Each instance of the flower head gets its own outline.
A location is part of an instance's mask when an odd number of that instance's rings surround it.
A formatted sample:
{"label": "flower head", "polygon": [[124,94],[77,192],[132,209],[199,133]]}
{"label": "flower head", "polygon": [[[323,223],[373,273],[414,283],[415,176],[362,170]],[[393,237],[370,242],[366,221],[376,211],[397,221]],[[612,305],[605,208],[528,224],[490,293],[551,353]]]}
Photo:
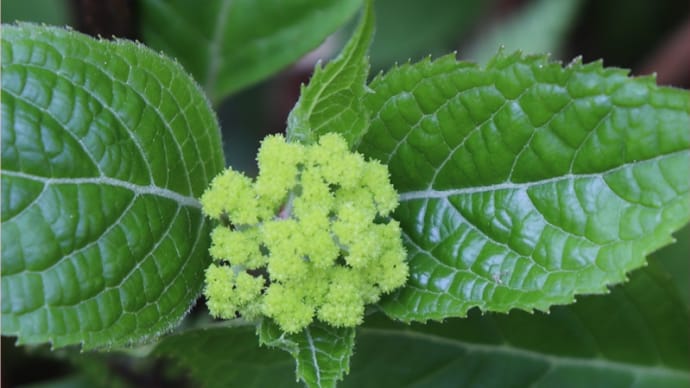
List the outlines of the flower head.
{"label": "flower head", "polygon": [[336,133],[320,137],[318,144],[306,145],[286,142],[282,136],[269,136],[263,141],[257,157],[259,174],[255,181],[233,170],[227,170],[214,179],[200,200],[207,216],[224,221],[213,231],[210,252],[215,262],[207,269],[205,294],[212,315],[227,319],[233,318],[239,314],[250,319],[262,315],[273,319],[284,331],[292,333],[300,331],[316,319],[337,327],[352,327],[362,322],[365,304],[377,302],[382,294],[389,293],[406,282],[408,271],[398,223],[387,218],[398,204],[397,194],[390,182],[386,166],[376,161],[367,161],[359,154],[350,152],[344,138]]}

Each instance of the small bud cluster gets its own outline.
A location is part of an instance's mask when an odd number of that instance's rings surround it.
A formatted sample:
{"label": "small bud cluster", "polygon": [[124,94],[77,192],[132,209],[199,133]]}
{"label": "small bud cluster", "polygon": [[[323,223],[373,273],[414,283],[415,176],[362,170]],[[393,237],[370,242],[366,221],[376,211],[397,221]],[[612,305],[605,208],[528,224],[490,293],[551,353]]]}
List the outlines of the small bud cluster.
{"label": "small bud cluster", "polygon": [[213,232],[210,252],[215,262],[207,269],[205,293],[211,315],[226,319],[234,318],[239,314],[248,319],[264,316],[272,318],[285,332],[294,333],[300,331],[316,319],[336,327],[351,327],[363,322],[364,305],[378,301],[382,294],[389,293],[405,283],[408,272],[399,224],[387,218],[397,205],[397,194],[390,182],[387,167],[376,161],[365,161],[360,154],[350,152],[345,140],[338,134],[328,134],[321,137],[318,144],[308,146],[286,142],[282,136],[270,136],[263,140],[257,158],[260,173],[255,182],[230,168],[215,178],[200,200],[207,215],[222,222]]}

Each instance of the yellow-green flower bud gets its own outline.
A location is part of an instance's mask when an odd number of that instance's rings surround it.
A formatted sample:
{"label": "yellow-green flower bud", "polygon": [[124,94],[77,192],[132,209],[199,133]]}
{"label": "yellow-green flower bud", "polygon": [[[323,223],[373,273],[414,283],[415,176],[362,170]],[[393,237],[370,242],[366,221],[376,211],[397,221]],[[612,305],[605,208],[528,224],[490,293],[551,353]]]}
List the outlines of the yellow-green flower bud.
{"label": "yellow-green flower bud", "polygon": [[287,143],[282,136],[274,135],[270,135],[264,139],[258,153],[257,158],[258,166],[261,172],[256,182],[255,187],[257,193],[261,198],[269,203],[270,207],[274,207],[284,200],[287,194],[295,185],[299,170],[299,166],[303,161],[303,149],[300,145],[296,144]]}
{"label": "yellow-green flower bud", "polygon": [[206,279],[206,283],[204,293],[207,295],[213,295],[213,298],[209,298],[207,305],[211,314],[216,317],[227,319],[235,318],[237,307],[233,298],[234,274],[232,269],[226,266],[220,266],[213,264],[207,268],[205,273]]}
{"label": "yellow-green flower bud", "polygon": [[252,224],[257,222],[258,212],[258,204],[255,192],[252,187],[252,181],[243,174],[229,169],[215,178],[211,183],[211,188],[204,193],[201,198],[201,202],[205,213],[214,218],[218,218],[225,212],[233,222],[238,225],[243,224]]}
{"label": "yellow-green flower bud", "polygon": [[296,333],[316,319],[337,327],[351,327],[363,322],[365,304],[377,302],[381,296],[403,285],[408,275],[405,250],[402,244],[400,227],[395,220],[385,220],[397,205],[397,194],[390,182],[386,166],[374,161],[365,161],[361,155],[350,152],[344,138],[336,134],[326,134],[314,145],[287,143],[282,136],[269,136],[263,142],[258,155],[259,174],[255,182],[240,173],[229,170],[219,175],[201,198],[203,211],[209,216],[222,221],[213,232],[210,252],[215,262],[207,269],[205,293],[212,316],[233,319],[238,313],[247,319],[256,319],[263,315],[274,320],[285,332]]}
{"label": "yellow-green flower bud", "polygon": [[288,287],[278,283],[270,286],[266,292],[263,305],[263,313],[269,317],[273,318],[284,331],[290,333],[295,333],[300,331],[313,321],[314,310],[313,306],[307,304],[302,297],[300,290],[295,287]]}
{"label": "yellow-green flower bud", "polygon": [[209,252],[214,259],[226,261],[233,265],[239,266],[249,269],[256,269],[266,265],[266,260],[261,253],[259,243],[259,235],[257,231],[253,229],[249,229],[241,231],[237,230],[233,231],[223,226],[219,226],[214,229],[211,235],[212,239],[212,244]]}
{"label": "yellow-green flower bud", "polygon": [[324,303],[318,309],[318,318],[336,327],[348,327],[355,326],[362,323],[364,311],[364,301],[362,298],[360,288],[360,276],[350,269],[343,267],[337,267],[332,271],[329,289],[325,297]]}

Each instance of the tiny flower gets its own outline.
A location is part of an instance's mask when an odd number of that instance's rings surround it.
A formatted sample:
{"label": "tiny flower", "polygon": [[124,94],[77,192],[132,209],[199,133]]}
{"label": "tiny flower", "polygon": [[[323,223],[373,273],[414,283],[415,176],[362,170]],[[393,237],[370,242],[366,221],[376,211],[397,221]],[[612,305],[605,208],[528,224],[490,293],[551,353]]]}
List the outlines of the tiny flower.
{"label": "tiny flower", "polygon": [[264,295],[263,311],[266,316],[273,318],[284,331],[290,333],[295,333],[300,331],[313,321],[314,307],[306,303],[299,289],[295,287],[288,287],[278,283],[270,286]]}

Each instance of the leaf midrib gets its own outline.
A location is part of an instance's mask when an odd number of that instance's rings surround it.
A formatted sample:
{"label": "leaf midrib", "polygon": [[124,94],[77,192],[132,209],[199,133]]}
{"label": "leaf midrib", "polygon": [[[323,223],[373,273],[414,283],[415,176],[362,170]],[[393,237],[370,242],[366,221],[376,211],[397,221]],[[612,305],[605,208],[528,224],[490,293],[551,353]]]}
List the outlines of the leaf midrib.
{"label": "leaf midrib", "polygon": [[203,84],[207,95],[215,99],[215,86],[220,68],[223,60],[221,50],[223,43],[224,34],[229,18],[229,10],[233,0],[224,0],[220,7],[218,19],[213,31],[213,34],[209,43],[209,50],[210,54],[206,70],[206,75]]}
{"label": "leaf midrib", "polygon": [[499,345],[490,345],[478,343],[472,343],[431,334],[407,330],[398,330],[375,328],[361,328],[357,331],[359,335],[398,337],[402,340],[414,339],[442,345],[477,353],[498,353],[510,356],[541,361],[553,366],[562,366],[591,368],[613,370],[631,374],[635,376],[644,375],[653,375],[690,380],[690,373],[662,365],[651,366],[636,364],[630,364],[603,358],[579,358],[568,356],[547,354],[503,344]]}
{"label": "leaf midrib", "polygon": [[305,335],[308,342],[311,359],[312,363],[313,363],[317,386],[321,387],[321,375],[316,353],[317,351],[312,337],[309,328],[305,328]]}
{"label": "leaf midrib", "polygon": [[[360,21],[360,25],[353,35],[359,40],[352,46],[346,45],[341,54],[328,64],[335,69],[329,77],[326,73],[326,79],[317,84],[318,88],[314,92],[313,96],[309,96],[308,90],[304,95],[306,89],[304,86],[302,92],[305,98],[300,100],[295,107],[295,111],[301,108],[301,104],[305,101],[306,105],[303,109],[305,113],[301,115],[307,117],[307,124],[311,125],[312,117],[317,106],[321,103],[341,90],[351,88],[356,95],[355,89],[358,85],[341,85],[335,88],[330,87],[340,76],[352,67],[354,62],[360,59],[357,54],[362,44],[366,44],[368,48],[368,43],[363,43],[360,36],[367,33],[367,21]],[[317,79],[317,77],[324,74],[324,68],[317,62],[312,80]],[[327,125],[328,121],[323,123],[317,128],[312,128],[312,134],[318,129]],[[366,18],[367,12],[365,8],[363,18]],[[325,96],[321,96],[328,91],[330,94]],[[355,68],[354,72],[357,73],[359,69]],[[364,90],[365,85],[362,85],[362,90]],[[370,41],[371,37],[365,40]]]}
{"label": "leaf midrib", "polygon": [[122,188],[132,191],[136,196],[147,195],[152,195],[171,200],[182,206],[200,209],[201,205],[197,199],[191,196],[186,196],[177,192],[168,189],[153,185],[139,185],[129,182],[109,177],[102,176],[98,177],[66,178],[61,178],[45,177],[29,174],[23,172],[2,170],[2,175],[12,177],[30,180],[48,185],[69,185],[92,184],[111,186]]}
{"label": "leaf midrib", "polygon": [[430,189],[408,191],[400,193],[399,198],[399,202],[404,202],[419,199],[426,199],[437,198],[441,199],[456,195],[472,194],[490,191],[509,190],[521,190],[536,186],[568,180],[598,178],[602,178],[606,175],[631,167],[638,166],[643,163],[659,161],[668,157],[688,152],[687,148],[675,151],[657,156],[656,157],[643,160],[638,160],[618,165],[611,169],[595,173],[579,174],[570,173],[549,178],[521,183],[507,182],[490,185],[469,187],[457,189],[439,190]]}

